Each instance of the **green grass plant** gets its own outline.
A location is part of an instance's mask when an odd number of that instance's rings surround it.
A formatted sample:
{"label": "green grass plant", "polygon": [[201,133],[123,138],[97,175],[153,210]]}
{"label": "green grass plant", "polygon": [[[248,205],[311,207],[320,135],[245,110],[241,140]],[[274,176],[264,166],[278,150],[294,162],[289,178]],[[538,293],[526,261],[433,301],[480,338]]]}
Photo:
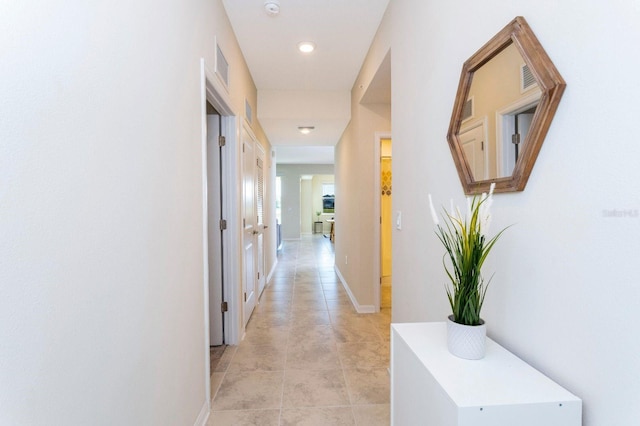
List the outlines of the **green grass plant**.
{"label": "green grass plant", "polygon": [[[452,310],[454,322],[466,325],[480,325],[482,321],[480,315],[488,286],[491,280],[485,282],[481,273],[481,269],[489,253],[506,228],[502,230],[489,240],[484,233],[488,230],[490,219],[490,207],[492,202],[493,184],[488,195],[474,196],[472,200],[468,201],[467,214],[464,218],[458,209],[450,213],[443,209],[444,226],[439,223],[429,195],[431,211],[436,227],[436,234],[446,249],[443,259],[443,264],[450,283],[446,288],[447,296]],[[452,266],[447,266],[447,256]]]}

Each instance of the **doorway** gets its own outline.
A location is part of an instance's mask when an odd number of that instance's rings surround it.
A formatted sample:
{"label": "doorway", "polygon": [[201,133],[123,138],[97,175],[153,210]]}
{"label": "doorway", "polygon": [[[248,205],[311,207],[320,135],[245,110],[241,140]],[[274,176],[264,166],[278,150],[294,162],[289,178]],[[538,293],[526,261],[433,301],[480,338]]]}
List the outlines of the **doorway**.
{"label": "doorway", "polygon": [[392,235],[393,231],[392,174],[392,139],[390,133],[376,132],[374,138],[374,185],[377,194],[374,206],[374,220],[380,225],[373,228],[374,253],[372,251],[374,272],[379,278],[378,286],[374,284],[375,310],[390,309],[392,305]]}
{"label": "doorway", "polygon": [[242,175],[242,228],[243,232],[242,237],[242,250],[243,272],[242,286],[243,308],[243,325],[246,326],[255,307],[257,302],[256,279],[256,252],[255,235],[258,233],[257,229],[255,210],[255,173],[254,169],[255,149],[255,143],[246,126],[242,126]]}
{"label": "doorway", "polygon": [[391,308],[392,266],[392,143],[391,138],[380,138],[380,186],[379,190],[380,198],[380,287],[380,309]]}
{"label": "doorway", "polygon": [[335,216],[335,176],[332,174],[306,174],[300,176],[299,181],[300,201],[299,205],[300,215],[300,235],[322,234],[333,242],[332,236],[330,239],[331,223]]}
{"label": "doorway", "polygon": [[257,270],[257,284],[258,298],[261,295],[266,284],[265,251],[264,242],[265,244],[264,230],[269,227],[265,223],[265,208],[264,204],[265,184],[265,171],[264,167],[265,161],[265,152],[263,146],[256,142],[255,180],[256,188],[255,194],[256,216],[256,248]]}
{"label": "doorway", "polygon": [[[207,401],[211,396],[211,388],[212,342],[219,342],[221,334],[224,344],[238,344],[241,318],[240,289],[235,285],[239,280],[239,258],[234,255],[239,249],[240,229],[236,212],[240,201],[237,188],[238,163],[237,122],[227,91],[217,76],[208,69],[204,59],[201,59],[201,166],[202,188],[202,238],[203,316],[204,322],[203,345],[206,376],[204,380]],[[219,173],[209,170],[209,161],[215,163],[217,158]],[[215,204],[210,208],[209,201],[219,202],[219,209]],[[217,215],[227,222],[216,222]],[[219,234],[216,230],[216,226],[224,228]],[[214,261],[210,268],[210,255]],[[216,150],[217,143],[224,145]],[[210,286],[220,289],[210,291]],[[210,280],[210,273],[217,277]],[[224,139],[215,141],[221,135]]]}
{"label": "doorway", "polygon": [[502,163],[502,171],[499,177],[504,176],[510,176],[515,168],[518,159],[526,144],[526,137],[529,131],[537,107],[537,103],[532,105],[528,105],[522,110],[510,112],[506,114],[501,115],[500,120],[502,126],[502,139],[501,137],[503,162]]}
{"label": "doorway", "polygon": [[243,322],[245,327],[250,318],[266,283],[265,265],[264,232],[268,227],[265,223],[264,195],[265,191],[265,150],[258,141],[248,124],[244,123],[242,127],[242,163],[242,246],[243,278],[242,282],[243,300]]}
{"label": "doorway", "polygon": [[536,90],[532,94],[525,96],[510,104],[496,111],[496,119],[497,177],[511,176],[514,170],[519,155],[523,150],[527,140],[527,134],[535,116],[535,112],[540,101],[541,95],[540,90]]}
{"label": "doorway", "polygon": [[221,156],[222,145],[221,140],[221,117],[208,100],[206,107],[207,133],[206,157],[207,163],[207,197],[208,276],[209,302],[209,343],[210,347],[222,346],[225,342],[224,335],[225,309],[223,308],[224,294],[223,283],[224,279],[223,256],[224,249],[222,236],[225,226],[222,217],[222,202],[223,198]]}

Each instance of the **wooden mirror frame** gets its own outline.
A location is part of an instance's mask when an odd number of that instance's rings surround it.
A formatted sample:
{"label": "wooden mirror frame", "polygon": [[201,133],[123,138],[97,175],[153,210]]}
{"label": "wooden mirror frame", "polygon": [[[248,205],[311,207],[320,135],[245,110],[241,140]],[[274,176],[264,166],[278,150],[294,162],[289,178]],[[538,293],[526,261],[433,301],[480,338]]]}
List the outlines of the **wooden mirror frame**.
{"label": "wooden mirror frame", "polygon": [[[525,187],[565,88],[566,84],[524,18],[518,16],[466,61],[463,66],[449,127],[447,138],[462,185],[466,194],[476,194],[488,191],[491,182],[496,182],[495,192],[505,192],[522,191]],[[462,121],[464,104],[469,94],[474,73],[486,63],[497,55],[512,43],[514,44],[537,81],[541,92],[541,96],[522,150],[519,156],[511,176],[476,181],[474,177],[461,145],[459,135]]]}

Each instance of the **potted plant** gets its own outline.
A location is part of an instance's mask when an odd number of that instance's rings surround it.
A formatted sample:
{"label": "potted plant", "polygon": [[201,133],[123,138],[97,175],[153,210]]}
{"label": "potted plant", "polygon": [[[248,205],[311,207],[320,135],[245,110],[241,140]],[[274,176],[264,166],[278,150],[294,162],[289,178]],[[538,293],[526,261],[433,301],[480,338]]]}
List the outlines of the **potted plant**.
{"label": "potted plant", "polygon": [[320,218],[321,214],[321,212],[320,211],[316,211],[316,220],[314,223],[314,228],[313,233],[323,233],[323,224]]}
{"label": "potted plant", "polygon": [[[445,288],[452,312],[447,321],[447,340],[449,351],[459,357],[467,359],[481,359],[485,352],[486,326],[480,315],[490,280],[485,282],[481,273],[481,268],[489,253],[506,228],[491,238],[486,236],[491,220],[490,208],[495,184],[491,184],[489,193],[467,199],[466,215],[464,217],[458,208],[452,209],[450,213],[444,211],[442,226],[439,221],[429,193],[429,200],[432,217],[436,227],[436,233],[446,250],[442,261],[451,284]],[[450,266],[445,262],[448,257]]]}

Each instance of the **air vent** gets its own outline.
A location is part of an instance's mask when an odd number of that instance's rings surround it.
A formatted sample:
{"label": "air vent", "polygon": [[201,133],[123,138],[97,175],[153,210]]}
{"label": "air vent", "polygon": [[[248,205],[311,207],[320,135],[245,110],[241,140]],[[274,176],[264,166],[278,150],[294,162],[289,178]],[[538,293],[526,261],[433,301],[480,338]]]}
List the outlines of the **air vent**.
{"label": "air vent", "polygon": [[473,115],[473,98],[469,98],[464,104],[462,114],[462,121],[466,120],[472,117]]}
{"label": "air vent", "polygon": [[216,46],[216,57],[215,72],[223,83],[228,89],[229,83],[229,65],[226,59],[219,46]]}
{"label": "air vent", "polygon": [[521,89],[523,92],[535,86],[537,86],[537,82],[535,78],[528,65],[524,64],[521,67]]}

